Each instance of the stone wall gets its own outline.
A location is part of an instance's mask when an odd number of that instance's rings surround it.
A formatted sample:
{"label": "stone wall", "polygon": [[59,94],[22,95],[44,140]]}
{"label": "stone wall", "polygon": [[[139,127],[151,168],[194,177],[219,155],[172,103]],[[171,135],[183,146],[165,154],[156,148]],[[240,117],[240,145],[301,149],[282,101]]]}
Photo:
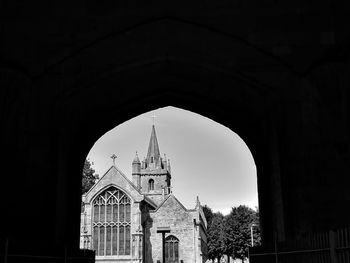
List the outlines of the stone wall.
{"label": "stone wall", "polygon": [[[141,189],[142,193],[157,193],[161,194],[162,192],[162,188],[167,187],[167,175],[165,174],[147,175],[142,174],[141,177]],[[148,183],[150,179],[153,179],[154,181],[154,190],[150,191],[148,191]]]}
{"label": "stone wall", "polygon": [[145,248],[146,262],[152,262],[156,263],[157,261],[162,259],[162,245],[161,234],[156,232],[158,227],[162,227],[166,226],[171,228],[170,234],[166,234],[166,236],[173,235],[179,239],[179,260],[183,260],[184,263],[191,262],[195,262],[195,257],[194,248],[195,237],[193,217],[192,213],[186,210],[176,199],[173,195],[170,195],[162,206],[154,212],[150,212],[150,220],[147,225],[145,233],[146,246]]}

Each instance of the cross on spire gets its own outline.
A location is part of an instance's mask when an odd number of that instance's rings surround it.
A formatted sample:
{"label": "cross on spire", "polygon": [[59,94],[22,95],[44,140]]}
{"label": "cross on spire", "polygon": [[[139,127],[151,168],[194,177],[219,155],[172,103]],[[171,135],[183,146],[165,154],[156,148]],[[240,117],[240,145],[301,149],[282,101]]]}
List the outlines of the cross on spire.
{"label": "cross on spire", "polygon": [[113,162],[114,167],[115,165],[115,159],[118,157],[114,154],[109,158],[112,158]]}
{"label": "cross on spire", "polygon": [[152,120],[152,124],[155,125],[155,118],[157,117],[154,113],[152,117],[151,115]]}

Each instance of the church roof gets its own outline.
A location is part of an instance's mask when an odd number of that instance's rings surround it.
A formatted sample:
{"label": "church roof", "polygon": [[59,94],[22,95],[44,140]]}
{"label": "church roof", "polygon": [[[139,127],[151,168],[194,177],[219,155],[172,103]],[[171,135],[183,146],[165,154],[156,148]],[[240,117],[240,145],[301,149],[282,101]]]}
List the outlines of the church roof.
{"label": "church roof", "polygon": [[145,195],[142,196],[144,196],[144,200],[149,204],[155,208],[157,207],[157,206],[154,201]]}
{"label": "church roof", "polygon": [[152,130],[150,139],[148,149],[147,158],[148,162],[153,156],[154,160],[158,160],[160,157],[160,153],[157,138],[156,134],[155,127],[156,126],[152,125]]}
{"label": "church roof", "polygon": [[183,207],[185,206],[172,194],[169,194],[158,206],[153,212],[157,212],[167,201],[170,198],[174,199],[183,209],[185,211],[189,211],[187,212],[192,211],[185,208],[187,207]]}
{"label": "church roof", "polygon": [[[133,182],[129,180],[127,176],[118,168],[114,165],[112,165],[105,173],[90,189],[85,195],[85,197],[90,196],[89,200],[90,199],[96,194],[101,191],[100,190],[100,189],[108,187],[109,185],[113,185],[113,183],[109,180],[111,179],[106,179],[106,185],[102,186],[100,182],[103,182],[107,176],[111,176],[112,174],[117,175],[124,179],[125,182],[132,187],[133,191],[135,191],[141,198],[152,206],[157,208],[157,206],[154,202],[154,201],[147,197],[143,194],[140,191],[133,183]],[[123,188],[120,188],[131,195],[130,191],[126,191],[125,187]],[[121,185],[117,184],[117,187],[121,187]],[[99,189],[96,191],[95,187]]]}

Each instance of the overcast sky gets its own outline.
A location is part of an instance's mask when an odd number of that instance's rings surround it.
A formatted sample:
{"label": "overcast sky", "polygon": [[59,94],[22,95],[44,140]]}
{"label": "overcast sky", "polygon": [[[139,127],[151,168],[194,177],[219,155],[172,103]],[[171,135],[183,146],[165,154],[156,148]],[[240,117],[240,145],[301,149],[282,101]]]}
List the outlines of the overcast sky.
{"label": "overcast sky", "polygon": [[88,158],[94,163],[93,167],[101,177],[112,165],[111,154],[117,154],[116,165],[127,177],[131,179],[131,164],[137,150],[141,161],[147,154],[147,149],[151,133],[151,128],[153,121],[152,116],[156,115],[155,122],[156,132],[161,155],[165,153],[171,164],[173,193],[187,208],[194,208],[197,194],[202,205],[206,204],[215,211],[219,211],[225,214],[229,213],[231,207],[243,204],[255,209],[258,205],[256,167],[249,149],[242,139],[234,132],[222,125],[210,119],[192,112],[173,107],[165,107],[138,116],[125,122],[106,133],[98,140],[88,154]]}

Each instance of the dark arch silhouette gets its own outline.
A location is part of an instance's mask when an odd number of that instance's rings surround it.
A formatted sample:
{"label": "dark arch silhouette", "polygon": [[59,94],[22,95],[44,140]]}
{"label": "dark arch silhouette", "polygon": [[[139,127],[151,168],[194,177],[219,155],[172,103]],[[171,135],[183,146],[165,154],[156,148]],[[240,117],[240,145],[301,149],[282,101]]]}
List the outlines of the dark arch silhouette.
{"label": "dark arch silhouette", "polygon": [[[98,4],[105,13],[99,14],[80,5],[66,5],[68,12],[63,15],[60,11],[51,16],[41,16],[52,12],[51,6],[21,5],[3,5],[5,39],[0,71],[1,97],[1,147],[5,154],[2,183],[8,190],[15,186],[21,195],[8,198],[7,191],[0,191],[0,199],[5,201],[2,212],[0,239],[27,245],[17,251],[39,251],[42,244],[74,248],[79,246],[80,178],[84,158],[94,142],[106,131],[132,117],[155,108],[169,105],[190,110],[212,119],[239,133],[250,149],[256,161],[261,219],[264,242],[272,242],[275,235],[278,240],[291,240],[306,233],[346,226],[350,221],[350,215],[342,210],[350,204],[348,192],[349,178],[348,161],[349,157],[348,120],[348,101],[349,71],[346,48],[342,52],[337,44],[346,43],[347,35],[336,29],[345,14],[338,5],[329,12],[331,4],[324,5],[318,13],[312,4],[303,5],[303,17],[311,16],[310,31],[301,30],[300,9],[290,9],[289,3],[266,9],[272,15],[277,34],[270,32],[270,21],[261,20],[255,15],[265,11],[265,7],[236,7],[231,1],[218,5],[211,1],[206,3],[177,1],[169,3],[156,2],[141,6],[147,14],[138,21],[133,15],[136,11],[132,6],[111,9],[121,15],[111,15]],[[326,24],[334,34],[332,42],[320,45],[320,28],[314,28],[318,21]],[[36,210],[42,213],[33,213],[32,206],[23,206],[20,212],[16,208],[23,195],[37,201]],[[40,221],[40,230],[27,227],[25,236],[19,226],[23,224],[23,214],[28,215],[26,225],[35,225]],[[342,96],[332,97],[334,84]],[[336,71],[326,64],[338,62]],[[334,46],[326,55],[324,46]],[[195,13],[190,15],[187,8]],[[282,33],[288,27],[288,33]]]}

